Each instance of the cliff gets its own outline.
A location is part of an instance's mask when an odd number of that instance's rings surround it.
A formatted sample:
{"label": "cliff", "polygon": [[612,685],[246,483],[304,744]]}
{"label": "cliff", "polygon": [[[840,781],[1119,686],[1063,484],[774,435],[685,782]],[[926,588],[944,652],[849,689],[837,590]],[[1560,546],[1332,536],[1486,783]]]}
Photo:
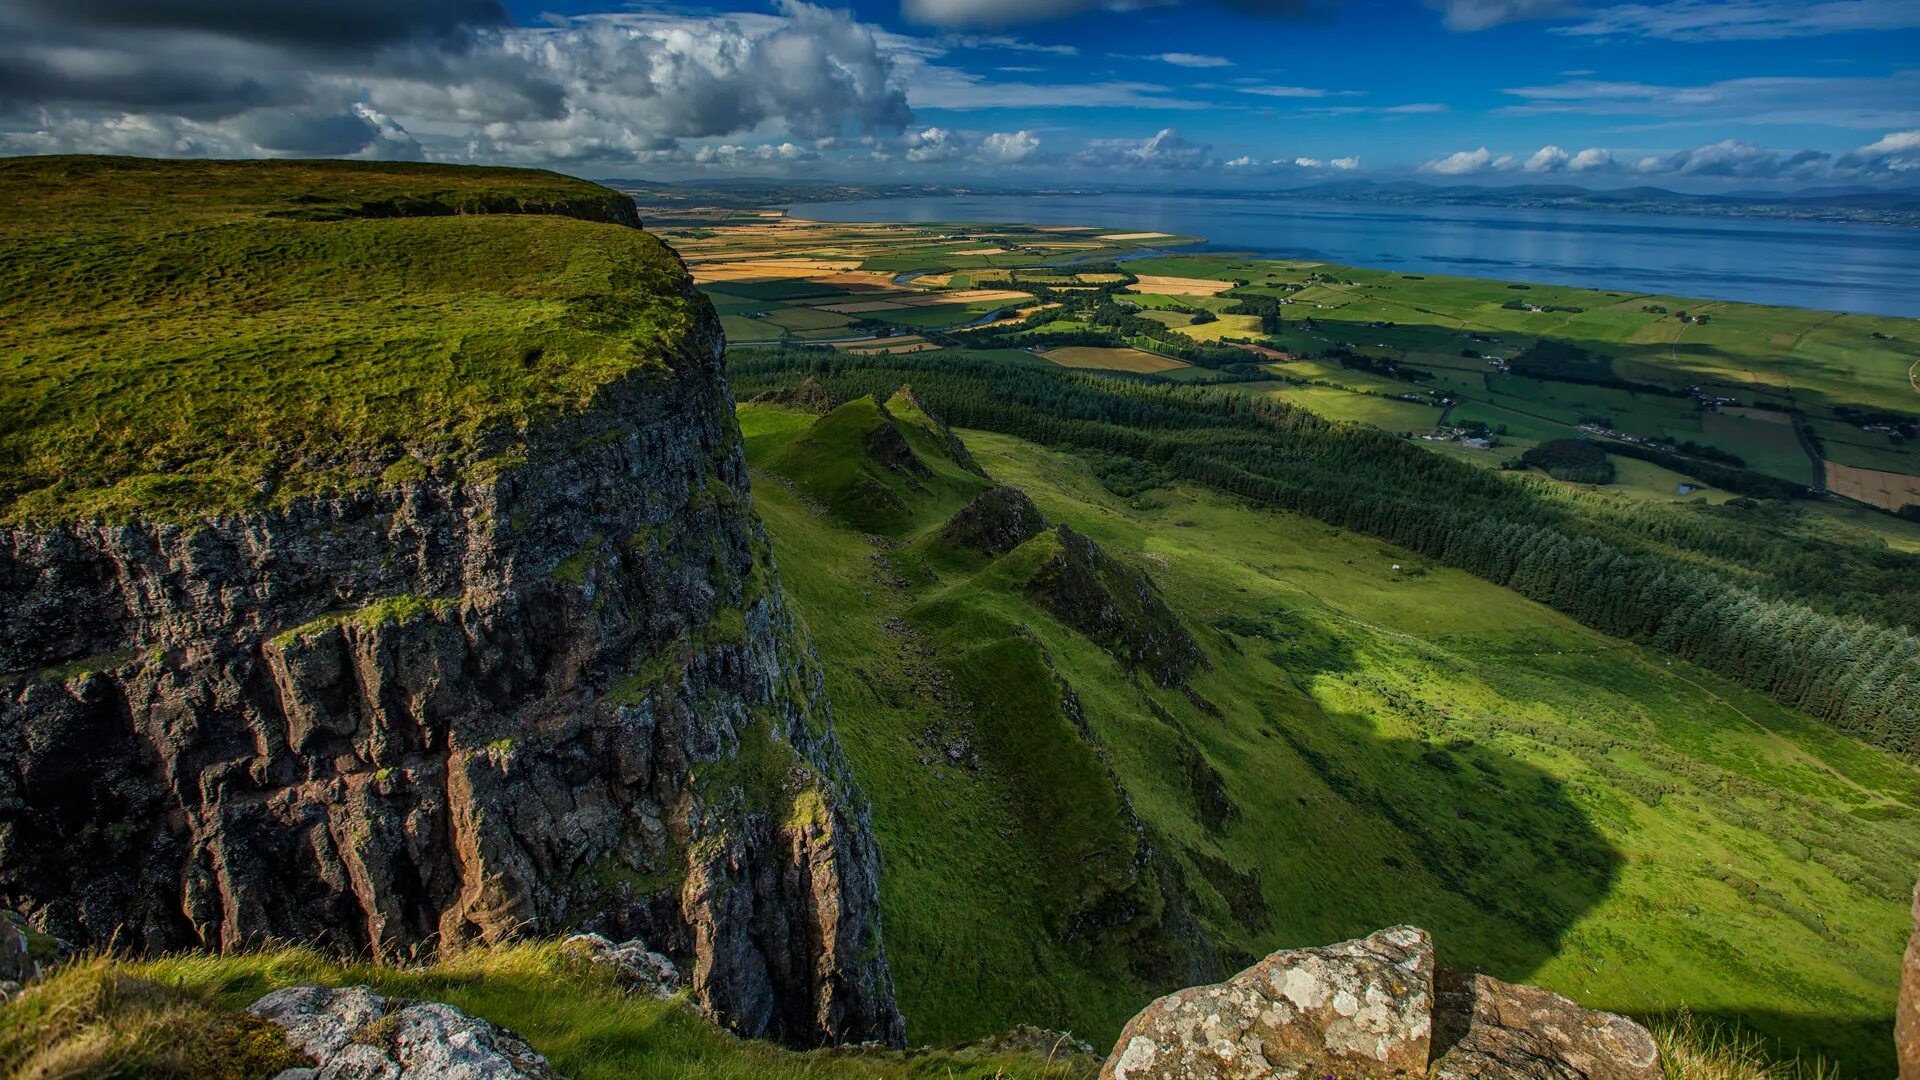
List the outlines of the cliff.
{"label": "cliff", "polygon": [[[750,496],[713,314],[665,248],[629,227],[568,221],[563,228],[627,259],[561,314],[593,335],[563,339],[571,364],[550,379],[567,392],[526,411],[480,370],[463,425],[407,431],[408,416],[286,435],[261,452],[280,462],[237,506],[221,474],[150,513],[122,510],[146,477],[113,475],[114,457],[91,462],[94,498],[56,484],[16,495],[0,528],[0,904],[20,909],[36,927],[82,945],[234,950],[275,938],[404,958],[442,946],[578,928],[643,939],[686,969],[696,1000],[737,1031],[805,1044],[903,1037],[878,925],[878,851],[834,734],[816,661],[788,611]],[[301,221],[303,230],[420,228],[387,208],[406,193],[339,199],[322,178],[318,202],[362,207],[365,217]],[[511,227],[534,279],[552,235]],[[507,180],[472,206],[527,210]],[[169,465],[177,475],[219,455],[188,444]],[[502,364],[554,365],[509,342]],[[393,303],[398,299],[348,295],[313,302]],[[49,380],[72,374],[48,356]]]}

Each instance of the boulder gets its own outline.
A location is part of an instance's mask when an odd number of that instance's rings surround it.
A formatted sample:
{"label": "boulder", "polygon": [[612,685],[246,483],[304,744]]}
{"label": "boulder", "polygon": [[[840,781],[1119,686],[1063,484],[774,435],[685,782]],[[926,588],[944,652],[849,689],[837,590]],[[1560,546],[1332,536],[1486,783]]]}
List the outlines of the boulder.
{"label": "boulder", "polygon": [[1915,927],[1904,956],[1900,992],[1897,1006],[1895,1036],[1900,1080],[1920,1080],[1920,883],[1916,883],[1913,907]]}
{"label": "boulder", "polygon": [[[364,986],[341,988],[305,985],[278,990],[256,1001],[249,1011],[285,1029],[288,1042],[317,1060],[310,1080],[561,1080],[546,1060],[515,1034],[449,1005],[387,998]],[[306,1070],[289,1070],[297,1076]]]}
{"label": "boulder", "polygon": [[1100,1074],[1102,1080],[1349,1080],[1426,1077],[1432,1080],[1665,1080],[1656,1041],[1644,1027],[1622,1016],[1594,1011],[1549,991],[1436,967],[1432,942],[1425,931],[1401,925],[1331,947],[1278,951],[1224,983],[1181,991],[1151,1003],[1126,1026]]}
{"label": "boulder", "polygon": [[675,964],[666,956],[650,950],[643,941],[636,939],[616,944],[596,932],[571,936],[562,943],[562,948],[570,954],[580,956],[593,963],[607,966],[614,972],[622,987],[630,992],[661,998],[669,997],[684,987],[684,978]]}
{"label": "boulder", "polygon": [[1425,931],[1400,925],[1359,939],[1325,947],[1278,951],[1225,982],[1181,991],[1156,1000],[1127,1024],[1101,1073],[1102,1080],[1310,1080],[1425,1076],[1430,1055],[1434,962],[1433,945]]}
{"label": "boulder", "polygon": [[1568,998],[1540,988],[1510,984],[1481,975],[1455,972],[1441,967],[1436,975],[1435,1059],[1431,1073],[1434,1080],[1664,1080],[1658,1046],[1646,1028],[1620,1015],[1586,1009]]}

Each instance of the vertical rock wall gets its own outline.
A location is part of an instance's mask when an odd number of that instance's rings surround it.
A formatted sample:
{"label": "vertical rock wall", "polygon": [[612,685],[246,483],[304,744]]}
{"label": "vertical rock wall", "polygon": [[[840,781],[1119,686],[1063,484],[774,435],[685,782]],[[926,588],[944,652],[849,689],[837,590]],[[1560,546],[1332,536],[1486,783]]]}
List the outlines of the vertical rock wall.
{"label": "vertical rock wall", "polygon": [[877,849],[833,732],[816,663],[786,606],[755,516],[710,310],[667,372],[642,372],[606,389],[590,408],[502,438],[480,462],[427,463],[428,479],[351,497],[309,500],[279,513],[178,526],[82,524],[0,532],[0,902],[79,944],[230,949],[278,939],[399,957],[453,944],[580,928],[645,938],[689,969],[697,998],[739,1032],[811,1043],[903,1037],[879,933]]}

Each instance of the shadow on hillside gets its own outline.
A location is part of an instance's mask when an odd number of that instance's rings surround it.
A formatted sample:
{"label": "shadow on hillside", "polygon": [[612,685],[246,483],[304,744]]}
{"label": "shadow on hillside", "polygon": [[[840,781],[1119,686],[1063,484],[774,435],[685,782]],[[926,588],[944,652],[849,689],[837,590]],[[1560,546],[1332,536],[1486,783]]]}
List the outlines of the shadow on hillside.
{"label": "shadow on hillside", "polygon": [[[1821,1059],[1838,1068],[1838,1080],[1871,1080],[1897,1074],[1894,1035],[1894,1020],[1891,1015],[1877,1020],[1784,1014],[1764,1011],[1741,1012],[1692,1011],[1691,1016],[1695,1030],[1705,1035],[1716,1031],[1736,1035],[1742,1031],[1758,1034],[1765,1040],[1768,1055],[1775,1060]],[[1655,1023],[1672,1019],[1666,1016],[1641,1017]]]}

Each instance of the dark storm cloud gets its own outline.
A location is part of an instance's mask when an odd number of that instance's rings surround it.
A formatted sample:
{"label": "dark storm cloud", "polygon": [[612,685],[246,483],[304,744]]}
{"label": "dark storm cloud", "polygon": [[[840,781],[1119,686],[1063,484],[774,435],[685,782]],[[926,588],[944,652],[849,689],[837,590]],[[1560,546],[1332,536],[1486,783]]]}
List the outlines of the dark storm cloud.
{"label": "dark storm cloud", "polygon": [[95,32],[122,29],[140,31],[188,31],[274,44],[297,50],[379,46],[422,37],[450,37],[474,27],[506,25],[507,13],[497,0],[15,0],[9,5],[32,21],[48,27],[65,26]]}

